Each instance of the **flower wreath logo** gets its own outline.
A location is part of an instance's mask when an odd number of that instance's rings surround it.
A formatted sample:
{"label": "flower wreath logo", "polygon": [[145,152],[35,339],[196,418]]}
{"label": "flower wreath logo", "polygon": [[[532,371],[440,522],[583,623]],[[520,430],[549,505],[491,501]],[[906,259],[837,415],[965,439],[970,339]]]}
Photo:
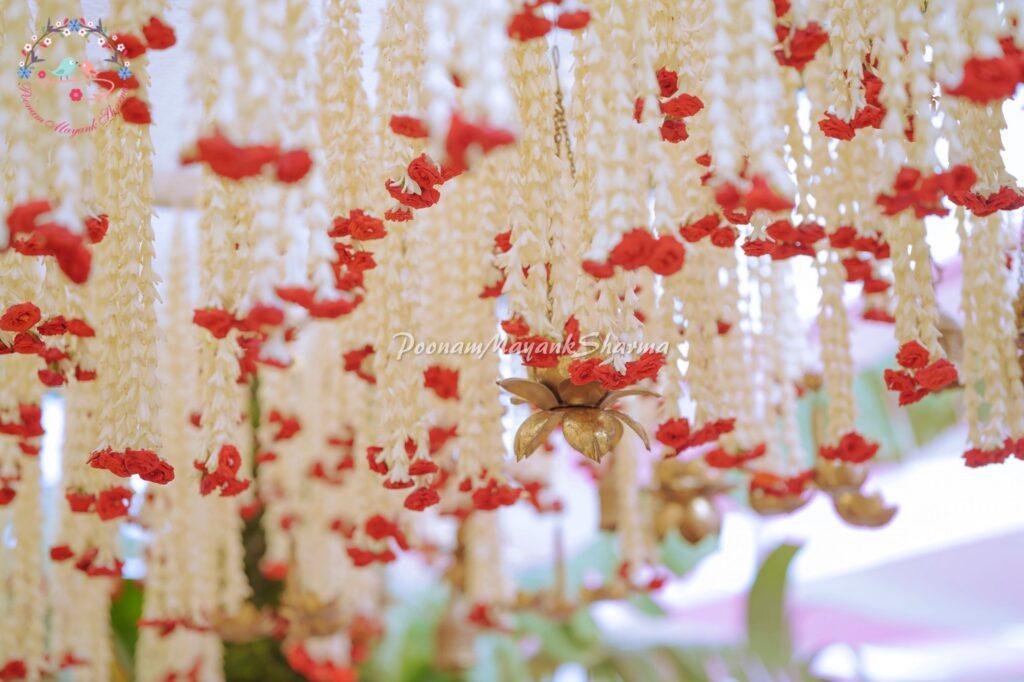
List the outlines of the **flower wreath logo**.
{"label": "flower wreath logo", "polygon": [[[91,132],[105,125],[118,113],[120,106],[128,96],[127,82],[133,77],[129,61],[123,57],[126,47],[117,34],[107,35],[102,20],[90,21],[83,18],[67,18],[52,23],[48,18],[45,28],[24,44],[17,70],[20,97],[23,104],[33,118],[57,133],[70,136]],[[67,38],[84,38],[85,42],[73,56],[65,56],[57,61],[55,56],[49,59],[45,55],[52,53],[59,41]],[[111,53],[102,61],[111,65],[110,69],[100,71],[95,68],[85,53],[92,39],[102,51]],[[41,112],[40,108],[57,108],[62,112],[53,117]],[[85,121],[81,126],[72,122],[72,118],[83,119],[83,108]],[[58,105],[64,97],[70,104]],[[50,96],[49,92],[57,92],[56,96]]]}

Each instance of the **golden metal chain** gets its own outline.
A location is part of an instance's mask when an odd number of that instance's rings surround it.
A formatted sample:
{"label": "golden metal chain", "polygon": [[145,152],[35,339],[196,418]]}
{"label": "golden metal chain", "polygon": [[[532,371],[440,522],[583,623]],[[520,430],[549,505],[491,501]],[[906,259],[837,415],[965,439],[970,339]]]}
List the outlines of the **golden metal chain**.
{"label": "golden metal chain", "polygon": [[559,73],[560,56],[557,45],[552,48],[552,58],[554,71],[555,89],[554,132],[554,141],[557,153],[561,158],[563,142],[566,158],[569,165],[571,175],[575,180],[576,170],[575,163],[564,106]]}

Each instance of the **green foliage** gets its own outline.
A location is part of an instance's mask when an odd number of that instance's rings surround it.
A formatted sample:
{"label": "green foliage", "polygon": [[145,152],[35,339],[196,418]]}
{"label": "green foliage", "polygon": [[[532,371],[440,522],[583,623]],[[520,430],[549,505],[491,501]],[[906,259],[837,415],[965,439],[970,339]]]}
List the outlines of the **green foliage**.
{"label": "green foliage", "polygon": [[[598,575],[605,580],[613,574],[618,564],[618,556],[614,534],[606,532],[600,532],[595,539],[587,548],[568,559],[565,566],[566,580],[566,590],[570,593],[577,591],[582,586],[584,577],[591,575]],[[553,566],[547,565],[523,571],[517,577],[517,584],[525,591],[530,592],[552,587],[555,582],[555,570]]]}
{"label": "green foliage", "polygon": [[762,564],[748,595],[747,612],[748,645],[752,653],[770,669],[779,669],[788,665],[792,658],[792,645],[790,629],[785,607],[785,593],[790,563],[801,547],[784,543],[771,552]]}
{"label": "green foliage", "polygon": [[447,607],[449,595],[445,588],[439,586],[420,593],[403,603],[394,605],[388,609],[385,620],[385,635],[371,657],[360,669],[360,679],[394,682],[442,682],[453,678],[433,668],[437,627]]}
{"label": "green foliage", "polygon": [[226,643],[224,649],[224,661],[225,679],[235,682],[301,682],[305,678],[290,668],[281,650],[280,642],[266,638],[243,644]]}
{"label": "green foliage", "polygon": [[718,536],[707,536],[696,545],[692,545],[682,538],[676,530],[671,530],[660,545],[660,558],[665,567],[677,576],[685,575],[695,568],[703,559],[715,551],[718,545]]}
{"label": "green foliage", "polygon": [[123,671],[132,671],[134,667],[134,660],[136,647],[139,634],[137,623],[142,615],[144,596],[143,588],[135,581],[125,580],[120,583],[119,591],[111,601],[110,610],[110,619],[113,643],[116,659],[116,663]]}

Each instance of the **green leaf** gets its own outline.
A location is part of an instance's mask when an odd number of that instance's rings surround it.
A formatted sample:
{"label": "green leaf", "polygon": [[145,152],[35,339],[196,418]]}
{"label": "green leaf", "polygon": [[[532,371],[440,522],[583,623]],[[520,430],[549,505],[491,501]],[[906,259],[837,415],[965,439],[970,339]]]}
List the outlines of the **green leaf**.
{"label": "green leaf", "polygon": [[782,544],[770,553],[762,563],[748,596],[747,607],[747,625],[749,649],[770,669],[779,669],[788,664],[792,657],[792,645],[790,629],[785,607],[785,595],[789,565],[801,546],[789,544]]}
{"label": "green leaf", "polygon": [[708,536],[695,545],[688,543],[674,528],[666,536],[660,546],[661,561],[674,575],[681,576],[687,574],[703,559],[715,551],[718,545],[718,536]]}
{"label": "green leaf", "polygon": [[126,580],[121,583],[120,591],[110,605],[110,621],[115,643],[115,648],[125,660],[120,662],[130,671],[134,669],[133,665],[136,645],[139,635],[137,623],[142,614],[144,595],[143,590],[137,582]]}
{"label": "green leaf", "polygon": [[281,682],[299,682],[304,680],[303,676],[293,670],[288,664],[281,649],[280,643],[270,638],[266,638],[244,643],[224,643],[223,663],[225,679],[235,682],[263,682],[269,680]]}
{"label": "green leaf", "polygon": [[645,615],[656,617],[662,617],[666,615],[666,611],[659,606],[647,593],[637,593],[630,596],[628,600],[632,606]]}

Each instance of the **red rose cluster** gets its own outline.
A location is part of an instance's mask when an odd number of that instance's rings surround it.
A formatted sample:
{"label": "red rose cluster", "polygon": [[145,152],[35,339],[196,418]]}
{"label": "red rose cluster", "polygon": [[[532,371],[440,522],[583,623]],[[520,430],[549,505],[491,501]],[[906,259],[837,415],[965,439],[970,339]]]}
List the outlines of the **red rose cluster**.
{"label": "red rose cluster", "polygon": [[[512,15],[507,26],[507,33],[512,39],[522,42],[545,36],[555,28],[571,31],[582,29],[588,25],[590,18],[589,12],[581,7],[569,7],[570,3],[562,0],[527,0],[521,10]],[[559,13],[554,22],[546,18],[539,13],[541,7],[546,4],[559,7]]]}
{"label": "red rose cluster", "polygon": [[732,182],[722,182],[715,191],[715,199],[727,216],[738,215],[741,208],[745,213],[745,220],[732,220],[740,224],[744,224],[749,221],[750,214],[757,210],[763,210],[771,212],[785,211],[793,208],[793,201],[777,194],[762,175],[756,174],[749,179],[747,188],[743,191]]}
{"label": "red rose cluster", "polygon": [[660,424],[655,434],[655,439],[673,450],[675,456],[686,450],[717,441],[723,435],[732,431],[735,423],[735,419],[720,419],[709,422],[697,430],[692,430],[689,420],[685,416],[668,420]]}
{"label": "red rose cluster", "polygon": [[[0,333],[0,355],[14,354],[37,355],[45,361],[47,366],[37,372],[37,377],[45,386],[56,387],[67,384],[67,373],[72,367],[71,358],[65,350],[55,346],[48,346],[41,337],[70,335],[86,338],[95,336],[95,332],[85,321],[78,318],[68,319],[59,314],[43,320],[39,308],[30,301],[9,306],[0,317],[0,331],[13,334],[8,343]],[[73,368],[76,381],[89,381],[95,379],[95,371],[86,370],[75,364]]]}
{"label": "red rose cluster", "polygon": [[418,457],[416,442],[411,437],[406,440],[404,447],[410,462],[407,472],[410,478],[400,480],[393,477],[387,464],[379,460],[378,456],[383,452],[383,448],[376,446],[367,447],[367,458],[371,471],[386,477],[382,485],[388,489],[405,489],[414,487],[418,482],[411,477],[421,479],[438,474],[431,483],[424,483],[410,493],[404,501],[404,506],[409,510],[420,511],[436,504],[441,500],[438,491],[448,476],[436,463],[425,457]]}
{"label": "red rose cluster", "polygon": [[1006,438],[1002,446],[990,449],[971,448],[962,455],[967,467],[972,468],[1002,463],[1011,455],[1024,462],[1024,438],[1014,439]]}
{"label": "red rose cluster", "polygon": [[856,431],[852,431],[843,435],[835,446],[820,446],[818,455],[827,460],[837,460],[849,463],[858,464],[868,461],[876,454],[880,446],[869,441]]}
{"label": "red rose cluster", "polygon": [[445,177],[444,182],[467,169],[471,154],[486,154],[497,148],[515,143],[515,135],[506,129],[489,125],[484,122],[476,122],[466,119],[458,112],[453,112],[444,144],[447,159],[442,169],[450,177]]}
{"label": "red rose cluster", "polygon": [[414,139],[418,139],[427,138],[429,134],[427,127],[419,117],[407,115],[392,115],[389,121],[389,128],[396,134]]}
{"label": "red rose cluster", "polygon": [[1024,195],[1021,191],[1007,186],[1003,186],[995,192],[985,195],[967,190],[949,192],[948,197],[952,203],[965,208],[977,216],[984,217],[1001,210],[1010,211],[1024,207]]}
{"label": "red rose cluster", "polygon": [[[17,419],[8,421],[0,416],[0,434],[11,436],[17,439],[19,448],[24,455],[34,456],[39,453],[39,446],[35,440],[45,434],[41,421],[41,408],[35,404],[20,404],[17,409]],[[13,492],[0,494],[0,506],[9,502],[13,497]],[[9,489],[10,480],[4,478],[3,489]]]}
{"label": "red rose cluster", "polygon": [[174,469],[169,463],[162,459],[153,451],[146,449],[128,449],[122,452],[107,448],[103,448],[92,453],[87,461],[92,468],[106,470],[120,477],[125,478],[138,474],[143,480],[158,484],[166,484],[174,479]]}
{"label": "red rose cluster", "polygon": [[559,342],[537,334],[530,334],[530,328],[520,317],[502,322],[502,329],[512,337],[506,343],[503,349],[505,353],[520,355],[524,366],[539,368],[552,368],[558,365],[560,357],[574,353],[579,349],[580,326],[574,316],[570,316],[563,327],[563,340]]}
{"label": "red rose cluster", "polygon": [[746,463],[764,455],[766,451],[766,446],[763,442],[751,448],[735,452],[728,452],[725,448],[719,447],[705,453],[704,458],[706,464],[711,467],[720,469],[741,468],[745,467]]}
{"label": "red rose cluster", "polygon": [[999,57],[985,58],[971,57],[963,66],[963,77],[960,83],[954,87],[944,89],[948,94],[965,98],[979,104],[986,104],[993,101],[1011,98],[1014,94],[1018,85],[1024,81],[1024,53],[1016,46],[1012,37],[1004,37],[999,41],[1004,54]]}
{"label": "red rose cluster", "polygon": [[237,180],[262,174],[265,168],[273,166],[276,179],[282,183],[289,184],[297,182],[306,176],[312,165],[312,159],[306,150],[300,149],[282,151],[278,145],[260,145],[238,146],[233,143],[218,130],[212,135],[198,139],[193,150],[188,151],[181,156],[182,165],[205,163],[216,175],[233,180]]}
{"label": "red rose cluster", "polygon": [[[500,296],[507,278],[507,274],[504,268],[493,259],[492,262],[495,269],[499,272],[500,276],[494,283],[485,285],[479,296],[480,299],[496,298]],[[494,239],[493,254],[498,255],[510,251],[512,247],[511,238],[511,230],[497,234]],[[529,267],[524,268],[524,277],[529,277]]]}
{"label": "red rose cluster", "polygon": [[901,406],[915,403],[930,393],[938,391],[958,381],[958,374],[954,365],[946,359],[942,358],[932,361],[928,350],[915,340],[902,345],[897,353],[896,360],[903,370],[886,369],[884,375],[885,383],[890,390],[899,393],[899,402]]}
{"label": "red rose cluster", "polygon": [[880,233],[860,234],[853,226],[839,226],[828,236],[829,244],[841,254],[841,263],[846,270],[846,282],[863,282],[863,293],[865,297],[865,309],[861,316],[867,320],[892,323],[894,321],[888,310],[888,300],[884,295],[891,287],[891,283],[881,275],[880,262],[890,258],[890,248]]}
{"label": "red rose cluster", "polygon": [[685,261],[685,246],[670,235],[666,234],[656,237],[644,228],[638,227],[623,235],[620,241],[610,252],[607,261],[603,263],[587,260],[582,263],[583,270],[594,277],[600,279],[612,277],[617,266],[630,271],[646,266],[657,274],[666,276],[679,272]]}
{"label": "red rose cluster", "polygon": [[822,226],[816,223],[805,222],[795,226],[787,219],[772,222],[765,230],[767,238],[763,239],[753,239],[749,238],[742,244],[742,249],[747,256],[756,257],[767,255],[773,260],[781,261],[800,255],[815,257],[814,244],[825,237],[825,232]]}
{"label": "red rose cluster", "polygon": [[[9,237],[9,248],[22,255],[33,256],[54,257],[63,273],[74,283],[81,284],[87,280],[91,267],[91,253],[86,244],[86,239],[93,243],[101,240],[106,231],[106,215],[86,219],[87,229],[86,234],[80,234],[54,222],[38,223],[40,217],[52,210],[51,204],[44,200],[24,202],[14,207],[8,215],[6,221]],[[95,226],[91,229],[87,228],[91,220]],[[0,253],[7,249],[2,247]]]}
{"label": "red rose cluster", "polygon": [[410,181],[416,185],[415,189],[409,188],[405,183],[389,179],[385,181],[385,186],[391,196],[402,205],[410,209],[422,209],[436,204],[440,199],[440,193],[437,188],[462,173],[465,169],[465,165],[444,165],[438,166],[427,154],[421,154],[407,165],[407,175]]}
{"label": "red rose cluster", "polygon": [[815,56],[820,48],[828,41],[828,35],[818,22],[808,22],[805,26],[794,30],[790,24],[780,22],[775,25],[776,34],[780,47],[774,51],[776,58],[780,65],[794,68],[798,71],[802,71]]}
{"label": "red rose cluster", "polygon": [[949,211],[940,204],[944,195],[956,195],[966,202],[971,188],[977,179],[975,172],[967,165],[957,165],[947,171],[924,176],[920,170],[910,167],[902,167],[894,180],[892,194],[880,193],[875,202],[883,208],[883,213],[890,216],[895,215],[911,207],[916,217],[923,218],[929,215],[944,216]]}
{"label": "red rose cluster", "polygon": [[515,504],[521,496],[523,489],[499,482],[493,478],[488,478],[485,471],[483,477],[487,483],[474,489],[472,480],[468,478],[461,482],[459,488],[462,492],[471,492],[470,498],[474,509],[488,511]]}
{"label": "red rose cluster", "polygon": [[210,472],[205,462],[194,461],[194,466],[202,475],[200,483],[200,493],[205,496],[218,489],[221,497],[235,496],[247,489],[252,482],[247,479],[238,479],[237,475],[241,465],[241,456],[237,448],[231,445],[223,445],[216,456],[217,462],[215,470]]}
{"label": "red rose cluster", "polygon": [[621,373],[610,363],[604,364],[602,359],[598,357],[574,360],[568,367],[570,381],[575,385],[583,385],[593,382],[597,382],[605,389],[609,391],[620,390],[645,379],[656,380],[659,372],[665,363],[665,355],[654,351],[650,351],[643,354],[637,359],[625,363],[625,371]]}
{"label": "red rose cluster", "polygon": [[870,127],[876,129],[880,128],[886,114],[886,109],[879,98],[883,82],[874,74],[870,65],[865,64],[862,84],[865,94],[865,105],[856,111],[850,121],[846,121],[827,111],[824,118],[818,122],[818,127],[826,137],[847,141],[853,139],[857,130]]}
{"label": "red rose cluster", "polygon": [[[678,92],[678,75],[676,71],[663,67],[657,71],[656,76],[659,87],[659,110],[663,117],[660,129],[661,138],[665,141],[674,144],[688,139],[688,133],[685,122],[686,118],[693,116],[703,109],[703,103],[697,96]],[[644,99],[639,97],[635,100],[634,111],[634,120],[638,123],[642,121],[644,110]]]}

